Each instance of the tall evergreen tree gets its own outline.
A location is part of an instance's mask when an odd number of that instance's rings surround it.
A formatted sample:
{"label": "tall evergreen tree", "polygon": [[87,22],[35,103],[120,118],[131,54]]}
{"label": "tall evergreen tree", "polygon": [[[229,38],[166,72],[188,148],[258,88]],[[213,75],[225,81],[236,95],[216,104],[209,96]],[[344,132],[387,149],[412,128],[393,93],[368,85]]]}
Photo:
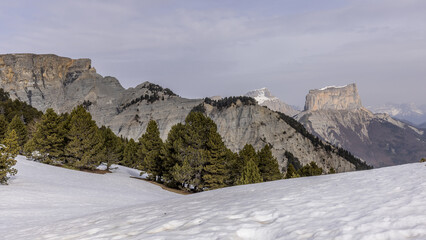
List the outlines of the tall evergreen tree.
{"label": "tall evergreen tree", "polygon": [[241,176],[238,182],[239,185],[249,184],[262,182],[262,178],[261,176],[258,168],[257,165],[254,160],[250,159],[246,164],[243,169]]}
{"label": "tall evergreen tree", "polygon": [[182,123],[178,123],[172,127],[168,134],[166,141],[163,148],[162,148],[160,156],[162,160],[163,168],[164,171],[163,176],[166,184],[172,187],[177,187],[178,181],[173,178],[173,169],[176,164],[183,164],[183,156],[184,142],[183,138],[185,131],[185,127]]}
{"label": "tall evergreen tree", "polygon": [[258,165],[263,181],[271,181],[275,180],[282,179],[282,175],[279,170],[279,166],[277,160],[272,154],[271,148],[270,147],[268,143],[267,145],[258,152],[259,165]]}
{"label": "tall evergreen tree", "polygon": [[42,117],[40,122],[37,125],[36,131],[33,138],[25,145],[28,150],[36,150],[40,153],[35,156],[32,156],[36,159],[44,162],[57,161],[62,157],[64,153],[65,143],[64,138],[66,133],[61,124],[61,120],[59,116],[55,113],[53,109],[49,108]]}
{"label": "tall evergreen tree", "polygon": [[238,154],[238,156],[234,162],[233,166],[231,168],[231,177],[233,180],[233,184],[237,184],[237,183],[241,177],[242,172],[248,161],[252,160],[257,166],[258,164],[258,158],[255,150],[251,144],[246,144],[243,148]]}
{"label": "tall evergreen tree", "polygon": [[160,137],[160,133],[157,124],[154,120],[150,120],[147,127],[146,131],[139,140],[141,146],[140,151],[140,157],[143,159],[142,164],[142,168],[149,174],[151,179],[158,180],[162,176],[163,172],[162,160],[160,157],[160,152],[163,146],[163,143]]}
{"label": "tall evergreen tree", "polygon": [[316,163],[312,161],[308,164],[304,166],[300,169],[299,169],[297,173],[301,176],[313,176],[322,175],[323,169],[319,167],[318,167]]}
{"label": "tall evergreen tree", "polygon": [[27,128],[19,115],[15,115],[15,116],[9,124],[8,127],[8,131],[15,130],[16,133],[18,137],[18,143],[20,147],[23,147],[27,140]]}
{"label": "tall evergreen tree", "polygon": [[4,115],[2,114],[0,114],[0,141],[3,140],[7,131],[8,123]]}
{"label": "tall evergreen tree", "polygon": [[224,144],[220,135],[216,132],[214,128],[211,128],[210,131],[209,138],[207,142],[207,155],[206,162],[204,167],[203,178],[204,183],[203,186],[208,189],[215,189],[224,187],[226,185],[227,175],[226,167],[227,157],[227,150]]}
{"label": "tall evergreen tree", "polygon": [[15,157],[16,157],[19,151],[18,137],[14,129],[13,129],[7,133],[4,139],[0,145],[0,184],[7,184],[7,182],[10,176],[17,174],[17,170],[13,167],[16,163]]}
{"label": "tall evergreen tree", "polygon": [[103,125],[100,129],[101,134],[102,134],[104,153],[104,158],[103,160],[107,167],[107,170],[109,170],[112,164],[115,164],[119,162],[120,153],[121,149],[121,142],[120,138],[115,135],[110,128],[108,128],[104,126]]}
{"label": "tall evergreen tree", "polygon": [[137,160],[138,158],[138,149],[139,147],[137,143],[131,138],[124,148],[123,159],[121,163],[123,165],[128,167],[135,168],[139,165]]}
{"label": "tall evergreen tree", "polygon": [[70,127],[67,137],[69,142],[65,148],[66,159],[66,163],[77,168],[84,168],[93,169],[97,167],[104,158],[104,153],[105,149],[103,146],[103,142],[102,136],[91,116],[90,113],[85,110],[83,106],[79,106],[74,108],[70,115],[69,127]]}

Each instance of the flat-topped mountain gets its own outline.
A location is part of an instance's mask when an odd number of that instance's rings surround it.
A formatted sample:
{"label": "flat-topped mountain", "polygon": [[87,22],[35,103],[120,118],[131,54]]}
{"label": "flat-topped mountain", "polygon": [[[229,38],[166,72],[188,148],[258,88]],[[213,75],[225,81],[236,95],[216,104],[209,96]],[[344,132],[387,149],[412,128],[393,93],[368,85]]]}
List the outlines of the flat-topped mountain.
{"label": "flat-topped mountain", "polygon": [[320,89],[310,90],[306,98],[305,106],[304,111],[328,110],[349,110],[358,109],[362,108],[361,100],[358,94],[357,88],[355,84],[350,84],[348,85],[339,87],[331,86]]}
{"label": "flat-topped mountain", "polygon": [[112,77],[104,77],[96,73],[89,59],[73,59],[49,55],[21,54],[0,55],[0,87],[9,92],[12,98],[22,100],[43,111],[50,107],[59,112],[68,112],[77,105],[83,105],[92,115],[97,124],[108,126],[117,134],[125,137],[137,139],[144,133],[150,119],[157,121],[161,137],[164,141],[172,126],[184,121],[189,112],[201,109],[218,124],[218,130],[228,148],[234,151],[238,151],[248,143],[259,149],[267,144],[271,144],[273,154],[278,160],[281,170],[285,171],[290,156],[303,164],[314,161],[327,172],[332,168],[339,172],[350,171],[365,168],[365,164],[350,156],[340,149],[322,142],[308,133],[293,119],[260,106],[252,99],[245,102],[238,98],[227,98],[216,101],[210,100],[181,98],[169,89],[147,82],[141,84],[134,88],[124,89],[120,84],[118,80]]}
{"label": "flat-topped mountain", "polygon": [[388,166],[419,161],[424,156],[426,156],[426,136],[423,130],[420,130],[410,125],[394,119],[386,114],[375,114],[363,107],[355,84],[351,84],[343,87],[329,87],[310,91],[306,98],[305,111],[297,115],[296,119],[300,121],[306,128],[310,132],[324,140],[347,149],[368,163],[376,167]]}
{"label": "flat-topped mountain", "polygon": [[301,112],[295,109],[291,106],[283,102],[279,99],[271,94],[271,92],[266,88],[260,88],[262,89],[257,89],[249,92],[244,95],[255,99],[258,103],[259,105],[268,107],[270,109],[274,111],[278,111],[283,113],[289,116],[293,116]]}

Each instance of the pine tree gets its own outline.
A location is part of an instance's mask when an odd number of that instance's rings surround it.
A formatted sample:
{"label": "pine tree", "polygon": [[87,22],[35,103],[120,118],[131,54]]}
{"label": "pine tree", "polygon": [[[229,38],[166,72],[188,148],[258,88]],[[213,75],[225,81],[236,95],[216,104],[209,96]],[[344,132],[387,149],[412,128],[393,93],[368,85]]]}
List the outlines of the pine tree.
{"label": "pine tree", "polygon": [[220,135],[212,129],[211,130],[207,144],[207,160],[204,167],[203,178],[204,183],[203,184],[204,187],[210,190],[224,187],[226,184],[226,177],[227,179],[226,172],[227,150],[224,144]]}
{"label": "pine tree", "polygon": [[16,157],[19,151],[18,137],[14,129],[10,130],[12,131],[9,131],[0,145],[0,184],[7,184],[9,177],[17,174],[17,170],[12,167],[16,164],[15,156]]}
{"label": "pine tree", "polygon": [[256,183],[262,182],[262,178],[260,174],[259,170],[256,163],[255,164],[254,160],[250,159],[244,167],[240,178],[237,184],[240,185]]}
{"label": "pine tree", "polygon": [[238,154],[238,156],[235,160],[233,165],[231,168],[231,176],[230,176],[233,180],[233,184],[237,184],[237,183],[241,177],[242,172],[248,161],[252,160],[257,166],[259,161],[258,160],[257,155],[255,150],[251,144],[246,144],[243,148]]}
{"label": "pine tree", "polygon": [[308,164],[304,166],[300,169],[299,169],[297,173],[302,177],[307,176],[314,176],[321,175],[323,171],[322,168],[319,168],[316,163],[312,161]]}
{"label": "pine tree", "polygon": [[32,158],[45,162],[58,161],[60,157],[63,157],[65,144],[64,138],[66,133],[61,124],[61,120],[59,116],[55,113],[53,109],[49,108],[46,112],[42,117],[40,122],[37,125],[36,131],[33,138],[27,142],[25,149],[28,151],[35,150],[40,153]]}
{"label": "pine tree", "polygon": [[20,116],[16,115],[15,116],[9,124],[8,127],[8,131],[15,130],[16,133],[18,137],[18,143],[20,147],[23,147],[27,140],[27,129],[23,121],[22,121]]}
{"label": "pine tree", "polygon": [[0,114],[0,141],[4,139],[5,135],[7,132],[8,123],[4,115],[2,114]]}
{"label": "pine tree", "polygon": [[168,134],[168,136],[163,148],[162,148],[160,156],[162,160],[163,168],[164,171],[163,176],[166,184],[171,187],[176,187],[178,183],[176,179],[174,179],[172,173],[175,165],[183,162],[182,150],[184,147],[184,143],[183,136],[185,132],[185,127],[182,123],[178,123],[172,127]]}
{"label": "pine tree", "polygon": [[141,146],[140,151],[140,157],[143,159],[142,164],[142,168],[149,174],[151,179],[159,180],[163,173],[162,159],[160,157],[160,153],[163,146],[163,143],[160,137],[160,133],[157,124],[154,120],[150,120],[147,127],[146,131],[139,140]]}
{"label": "pine tree", "polygon": [[279,170],[279,166],[277,160],[272,154],[271,148],[270,147],[268,143],[267,145],[258,152],[259,165],[258,165],[263,181],[271,181],[275,180],[282,179],[282,175],[280,171]]}
{"label": "pine tree", "polygon": [[121,163],[123,165],[128,167],[135,168],[139,165],[137,164],[138,154],[138,149],[139,147],[137,143],[131,138],[124,148],[123,159]]}
{"label": "pine tree", "polygon": [[296,171],[293,165],[293,164],[290,163],[287,168],[287,173],[286,171],[285,179],[295,178],[300,177]]}
{"label": "pine tree", "polygon": [[107,167],[108,172],[112,164],[115,164],[119,162],[119,158],[121,147],[121,142],[120,138],[115,135],[110,128],[108,128],[104,126],[100,127],[100,131],[102,135],[102,139],[104,140],[103,144],[105,157],[104,160],[103,160]]}
{"label": "pine tree", "polygon": [[69,124],[70,128],[67,137],[69,142],[65,148],[66,160],[67,164],[77,168],[82,168],[93,169],[97,167],[105,157],[102,136],[91,116],[82,106],[75,107],[70,115],[70,119]]}

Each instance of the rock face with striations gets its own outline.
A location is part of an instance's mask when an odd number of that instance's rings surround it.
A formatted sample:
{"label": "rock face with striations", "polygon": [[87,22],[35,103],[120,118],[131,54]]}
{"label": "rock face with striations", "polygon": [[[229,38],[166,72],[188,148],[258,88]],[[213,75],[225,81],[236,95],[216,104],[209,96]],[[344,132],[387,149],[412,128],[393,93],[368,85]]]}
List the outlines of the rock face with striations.
{"label": "rock face with striations", "polygon": [[386,114],[374,114],[362,106],[355,83],[344,87],[330,87],[322,89],[310,91],[306,98],[305,111],[297,115],[296,119],[300,121],[305,126],[308,131],[333,144],[347,149],[357,156],[375,167],[381,167],[413,162],[417,162],[424,156],[426,156],[426,136],[423,131],[392,118]]}
{"label": "rock face with striations", "polygon": [[259,149],[269,143],[272,144],[272,151],[284,171],[287,164],[286,151],[290,152],[304,164],[314,161],[327,172],[332,168],[339,172],[355,170],[355,165],[337,154],[337,150],[332,145],[327,149],[303,135],[283,120],[279,114],[256,104],[250,105],[239,103],[221,109],[205,103],[203,99],[187,99],[179,97],[170,90],[148,82],[143,83],[134,88],[124,89],[114,77],[103,77],[95,72],[89,59],[73,59],[49,55],[19,54],[0,55],[0,87],[9,92],[12,98],[22,100],[43,111],[50,107],[59,112],[69,112],[76,106],[82,104],[92,115],[97,124],[110,127],[115,133],[129,138],[138,139],[145,131],[148,122],[152,119],[158,123],[161,137],[164,140],[173,125],[183,122],[190,111],[201,104],[205,109],[206,114],[214,120],[218,126],[218,130],[228,147],[234,151],[241,150],[246,143],[252,143],[255,148]]}
{"label": "rock face with striations", "polygon": [[336,87],[332,86],[316,90],[310,90],[306,98],[305,106],[304,111],[328,110],[354,110],[362,108],[361,100],[358,94],[357,88],[355,84],[351,84],[349,85],[340,87]]}

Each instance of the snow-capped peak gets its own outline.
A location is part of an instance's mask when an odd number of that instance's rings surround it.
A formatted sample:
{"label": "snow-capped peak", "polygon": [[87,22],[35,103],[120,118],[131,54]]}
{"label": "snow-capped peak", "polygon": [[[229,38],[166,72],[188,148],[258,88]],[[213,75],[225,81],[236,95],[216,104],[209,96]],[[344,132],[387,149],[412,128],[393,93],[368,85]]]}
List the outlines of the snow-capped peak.
{"label": "snow-capped peak", "polygon": [[264,103],[266,101],[277,101],[278,99],[270,93],[270,91],[265,87],[258,89],[249,92],[245,95],[252,97],[260,104]]}
{"label": "snow-capped peak", "polygon": [[332,88],[343,88],[348,86],[349,85],[340,86],[330,85],[332,86],[327,86],[320,89],[317,89],[323,91],[324,90]]}

